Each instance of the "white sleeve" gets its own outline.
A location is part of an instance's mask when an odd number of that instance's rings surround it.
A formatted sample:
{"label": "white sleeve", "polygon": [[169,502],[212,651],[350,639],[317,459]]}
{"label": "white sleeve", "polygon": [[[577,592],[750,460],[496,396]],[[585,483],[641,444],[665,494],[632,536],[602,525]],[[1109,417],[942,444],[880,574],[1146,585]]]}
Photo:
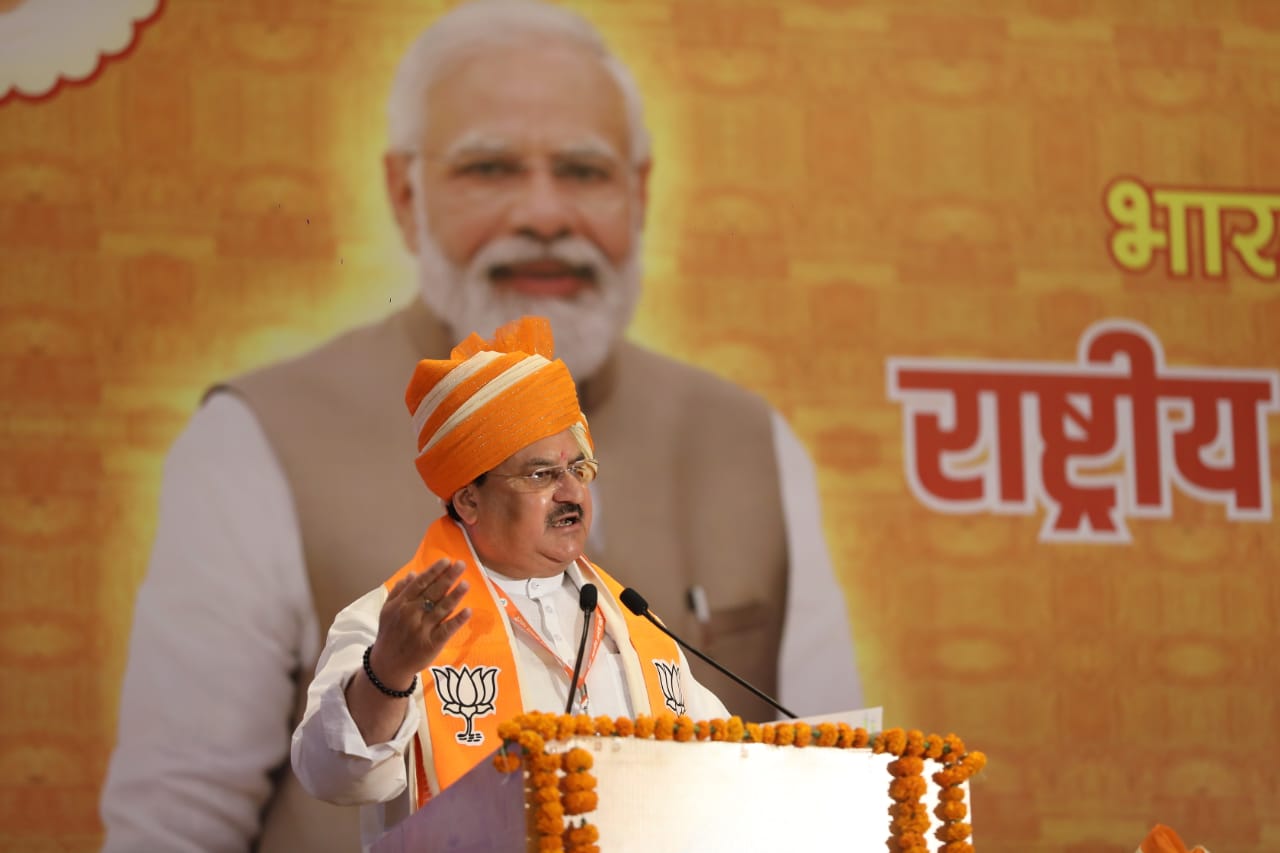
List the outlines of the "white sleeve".
{"label": "white sleeve", "polygon": [[814,467],[805,449],[782,415],[773,413],[774,444],[781,485],[789,558],[787,605],[779,664],[779,701],[801,716],[862,708],[863,698],[843,590],[836,579],[823,532],[821,512]]}
{"label": "white sleeve", "polygon": [[100,808],[106,830],[105,851],[247,851],[260,831],[260,814],[272,791],[271,773],[286,761],[296,679],[302,664],[315,658],[318,632],[305,573],[297,522],[285,478],[254,416],[238,397],[215,393],[196,414],[171,449],[165,463],[156,536],[146,577],[138,591],[122,693],[117,743],[108,770]]}
{"label": "white sleeve", "polygon": [[368,746],[351,716],[344,692],[353,677],[361,677],[364,651],[376,638],[381,607],[388,597],[384,587],[377,587],[341,611],[335,618],[308,691],[306,711],[292,738],[291,755],[294,771],[305,789],[315,797],[343,806],[389,802],[407,790],[407,773],[404,755],[411,737],[417,731],[421,717],[421,683],[416,684],[405,717],[392,740]]}

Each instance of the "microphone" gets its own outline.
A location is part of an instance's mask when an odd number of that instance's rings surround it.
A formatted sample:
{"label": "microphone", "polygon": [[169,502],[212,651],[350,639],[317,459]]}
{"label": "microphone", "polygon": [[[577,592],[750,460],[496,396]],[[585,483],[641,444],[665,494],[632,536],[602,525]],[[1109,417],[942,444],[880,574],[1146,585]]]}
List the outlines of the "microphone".
{"label": "microphone", "polygon": [[678,637],[659,622],[649,611],[647,601],[632,588],[625,588],[620,597],[621,601],[633,614],[645,617],[650,622],[684,649],[707,663],[724,675],[788,717],[793,719],[798,716],[775,700],[707,656]]}
{"label": "microphone", "polygon": [[584,614],[584,623],[568,693],[565,711],[566,716],[571,713],[575,693],[577,689],[578,680],[584,656],[586,643],[592,616],[597,606],[598,592],[596,587],[590,583],[584,583],[580,590],[579,599],[579,606]]}

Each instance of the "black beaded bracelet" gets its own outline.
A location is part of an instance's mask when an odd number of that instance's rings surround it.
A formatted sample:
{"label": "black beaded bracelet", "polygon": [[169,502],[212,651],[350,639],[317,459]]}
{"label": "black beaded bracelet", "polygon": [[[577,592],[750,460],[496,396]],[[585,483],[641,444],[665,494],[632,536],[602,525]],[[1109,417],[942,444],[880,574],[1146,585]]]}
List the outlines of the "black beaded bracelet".
{"label": "black beaded bracelet", "polygon": [[373,671],[370,664],[372,645],[366,648],[363,657],[363,666],[364,672],[371,683],[381,692],[393,698],[405,698],[411,696],[417,684],[417,674],[413,679],[409,688],[405,690],[397,690],[390,688],[380,681]]}

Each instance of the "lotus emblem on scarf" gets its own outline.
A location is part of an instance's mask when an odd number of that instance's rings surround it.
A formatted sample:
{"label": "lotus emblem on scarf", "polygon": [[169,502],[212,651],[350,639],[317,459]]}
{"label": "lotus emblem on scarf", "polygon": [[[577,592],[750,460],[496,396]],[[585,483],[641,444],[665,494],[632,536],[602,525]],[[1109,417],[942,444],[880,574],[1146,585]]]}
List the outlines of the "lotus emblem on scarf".
{"label": "lotus emblem on scarf", "polygon": [[497,667],[474,667],[432,666],[431,671],[434,678],[436,690],[442,704],[442,711],[446,714],[463,718],[466,723],[465,730],[454,735],[459,743],[479,744],[484,742],[484,733],[473,730],[473,718],[494,714],[494,702],[497,691],[496,677],[499,671]]}
{"label": "lotus emblem on scarf", "polygon": [[666,707],[674,713],[678,715],[687,713],[683,695],[680,674],[680,668],[677,662],[654,660],[653,662],[657,670],[661,689],[664,695]]}

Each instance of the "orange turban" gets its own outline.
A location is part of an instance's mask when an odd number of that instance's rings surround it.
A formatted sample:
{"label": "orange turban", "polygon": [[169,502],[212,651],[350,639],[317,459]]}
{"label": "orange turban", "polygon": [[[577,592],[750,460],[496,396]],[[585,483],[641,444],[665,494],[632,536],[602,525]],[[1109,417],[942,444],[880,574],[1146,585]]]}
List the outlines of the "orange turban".
{"label": "orange turban", "polygon": [[524,317],[497,329],[490,344],[474,333],[451,351],[450,359],[419,361],[406,391],[406,404],[413,418],[418,450],[416,466],[427,486],[442,500],[449,501],[455,492],[534,442],[572,428],[585,455],[592,456],[592,441],[578,403],[575,385],[564,362],[552,359],[555,344],[548,320],[539,317]]}

